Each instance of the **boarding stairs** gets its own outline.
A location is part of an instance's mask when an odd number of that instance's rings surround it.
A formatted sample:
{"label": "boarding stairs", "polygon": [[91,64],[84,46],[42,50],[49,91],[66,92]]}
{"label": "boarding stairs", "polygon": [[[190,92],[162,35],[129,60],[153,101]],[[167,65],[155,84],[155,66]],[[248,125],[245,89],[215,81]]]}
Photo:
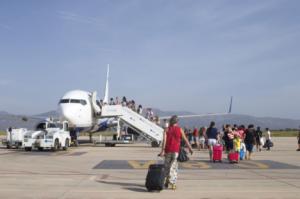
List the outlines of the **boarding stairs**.
{"label": "boarding stairs", "polygon": [[120,105],[104,105],[102,108],[101,113],[101,117],[114,117],[121,120],[124,124],[125,123],[132,128],[138,132],[139,134],[152,142],[152,146],[158,145],[162,142],[163,138],[163,128],[162,128],[156,124],[150,121],[141,115],[133,111],[127,107]]}

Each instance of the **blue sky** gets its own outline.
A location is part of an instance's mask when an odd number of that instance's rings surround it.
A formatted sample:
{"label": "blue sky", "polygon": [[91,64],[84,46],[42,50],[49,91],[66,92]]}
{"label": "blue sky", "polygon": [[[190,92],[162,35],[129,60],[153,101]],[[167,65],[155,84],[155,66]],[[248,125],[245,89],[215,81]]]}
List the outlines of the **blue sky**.
{"label": "blue sky", "polygon": [[111,96],[126,96],[145,106],[159,108],[163,110],[185,110],[197,113],[222,112],[228,109],[230,96],[234,96],[234,113],[247,114],[257,116],[268,116],[300,119],[300,77],[299,55],[300,49],[300,17],[299,12],[300,2],[296,0],[256,0],[246,1],[234,0],[230,1],[220,0],[211,1],[185,0],[130,0],[42,1],[0,0],[0,110],[21,114],[33,114],[56,109],[59,98],[68,90],[81,89],[90,91],[97,90],[101,97],[104,93],[106,64],[111,64]]}

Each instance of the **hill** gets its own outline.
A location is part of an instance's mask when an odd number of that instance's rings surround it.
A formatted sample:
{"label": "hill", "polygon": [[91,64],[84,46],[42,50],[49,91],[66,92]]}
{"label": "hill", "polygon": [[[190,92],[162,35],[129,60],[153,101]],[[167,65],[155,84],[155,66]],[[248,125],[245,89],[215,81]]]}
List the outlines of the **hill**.
{"label": "hill", "polygon": [[180,124],[183,126],[193,127],[208,126],[211,121],[215,121],[217,125],[218,129],[219,127],[220,129],[223,124],[235,124],[240,125],[242,124],[246,126],[250,124],[254,124],[256,126],[260,126],[261,128],[265,128],[267,127],[274,130],[289,129],[297,129],[299,128],[300,120],[286,119],[282,118],[264,117],[257,117],[246,115],[232,114],[228,114],[230,115],[214,116],[207,116],[199,118],[180,119]]}
{"label": "hill", "polygon": [[0,111],[0,131],[4,131],[9,127],[19,128],[23,128],[34,129],[37,123],[46,118],[49,117],[57,118],[58,117],[58,113],[55,111],[51,111],[44,113],[36,115],[30,116],[21,115],[17,115],[11,114],[5,111]]}
{"label": "hill", "polygon": [[[300,120],[289,119],[268,117],[256,117],[247,115],[235,114],[228,114],[230,115],[214,116],[210,116],[190,118],[184,118],[180,119],[180,125],[192,128],[193,127],[208,126],[211,121],[215,121],[219,128],[224,124],[242,124],[246,125],[251,124],[264,128],[268,127],[273,130],[288,129],[298,129],[300,124]],[[31,116],[14,115],[4,111],[0,111],[0,130],[3,131],[9,127],[22,128],[20,127],[26,128],[33,129],[38,122],[44,118],[51,117],[57,118],[59,114],[57,111],[51,111]],[[181,115],[185,115],[196,114],[191,112],[183,111],[164,111],[157,109],[153,109],[155,114],[162,116]],[[26,117],[28,121],[24,121],[24,117]]]}
{"label": "hill", "polygon": [[59,113],[57,111],[53,110],[54,111],[50,111],[43,113],[32,116],[35,117],[45,118],[49,117],[58,118],[59,117]]}

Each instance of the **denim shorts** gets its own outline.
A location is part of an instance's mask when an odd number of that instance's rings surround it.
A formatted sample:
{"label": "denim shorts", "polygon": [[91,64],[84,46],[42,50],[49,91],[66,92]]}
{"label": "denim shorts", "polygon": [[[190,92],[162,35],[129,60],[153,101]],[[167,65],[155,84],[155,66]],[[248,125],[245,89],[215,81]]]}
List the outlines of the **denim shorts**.
{"label": "denim shorts", "polygon": [[245,144],[246,146],[246,150],[250,152],[254,151],[253,150],[253,144]]}

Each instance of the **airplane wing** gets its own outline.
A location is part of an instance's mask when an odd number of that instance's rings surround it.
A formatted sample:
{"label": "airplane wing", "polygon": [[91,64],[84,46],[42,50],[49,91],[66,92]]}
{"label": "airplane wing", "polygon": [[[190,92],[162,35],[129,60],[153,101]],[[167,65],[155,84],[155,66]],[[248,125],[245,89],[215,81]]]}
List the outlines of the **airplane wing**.
{"label": "airplane wing", "polygon": [[[226,115],[231,114],[232,108],[233,97],[231,97],[230,102],[230,104],[228,112],[222,113],[212,113],[202,114],[186,115],[179,115],[176,117],[181,118],[187,118],[200,117],[211,116],[215,116]],[[170,116],[163,116],[158,118],[161,119],[159,120],[169,119],[172,117]]]}
{"label": "airplane wing", "polygon": [[[201,117],[212,116],[227,115],[231,113],[228,112],[226,113],[211,113],[203,114],[187,115],[179,115],[176,117],[181,118],[186,118]],[[161,117],[158,118],[162,120],[165,119],[169,119],[172,117],[170,116],[163,116]]]}

